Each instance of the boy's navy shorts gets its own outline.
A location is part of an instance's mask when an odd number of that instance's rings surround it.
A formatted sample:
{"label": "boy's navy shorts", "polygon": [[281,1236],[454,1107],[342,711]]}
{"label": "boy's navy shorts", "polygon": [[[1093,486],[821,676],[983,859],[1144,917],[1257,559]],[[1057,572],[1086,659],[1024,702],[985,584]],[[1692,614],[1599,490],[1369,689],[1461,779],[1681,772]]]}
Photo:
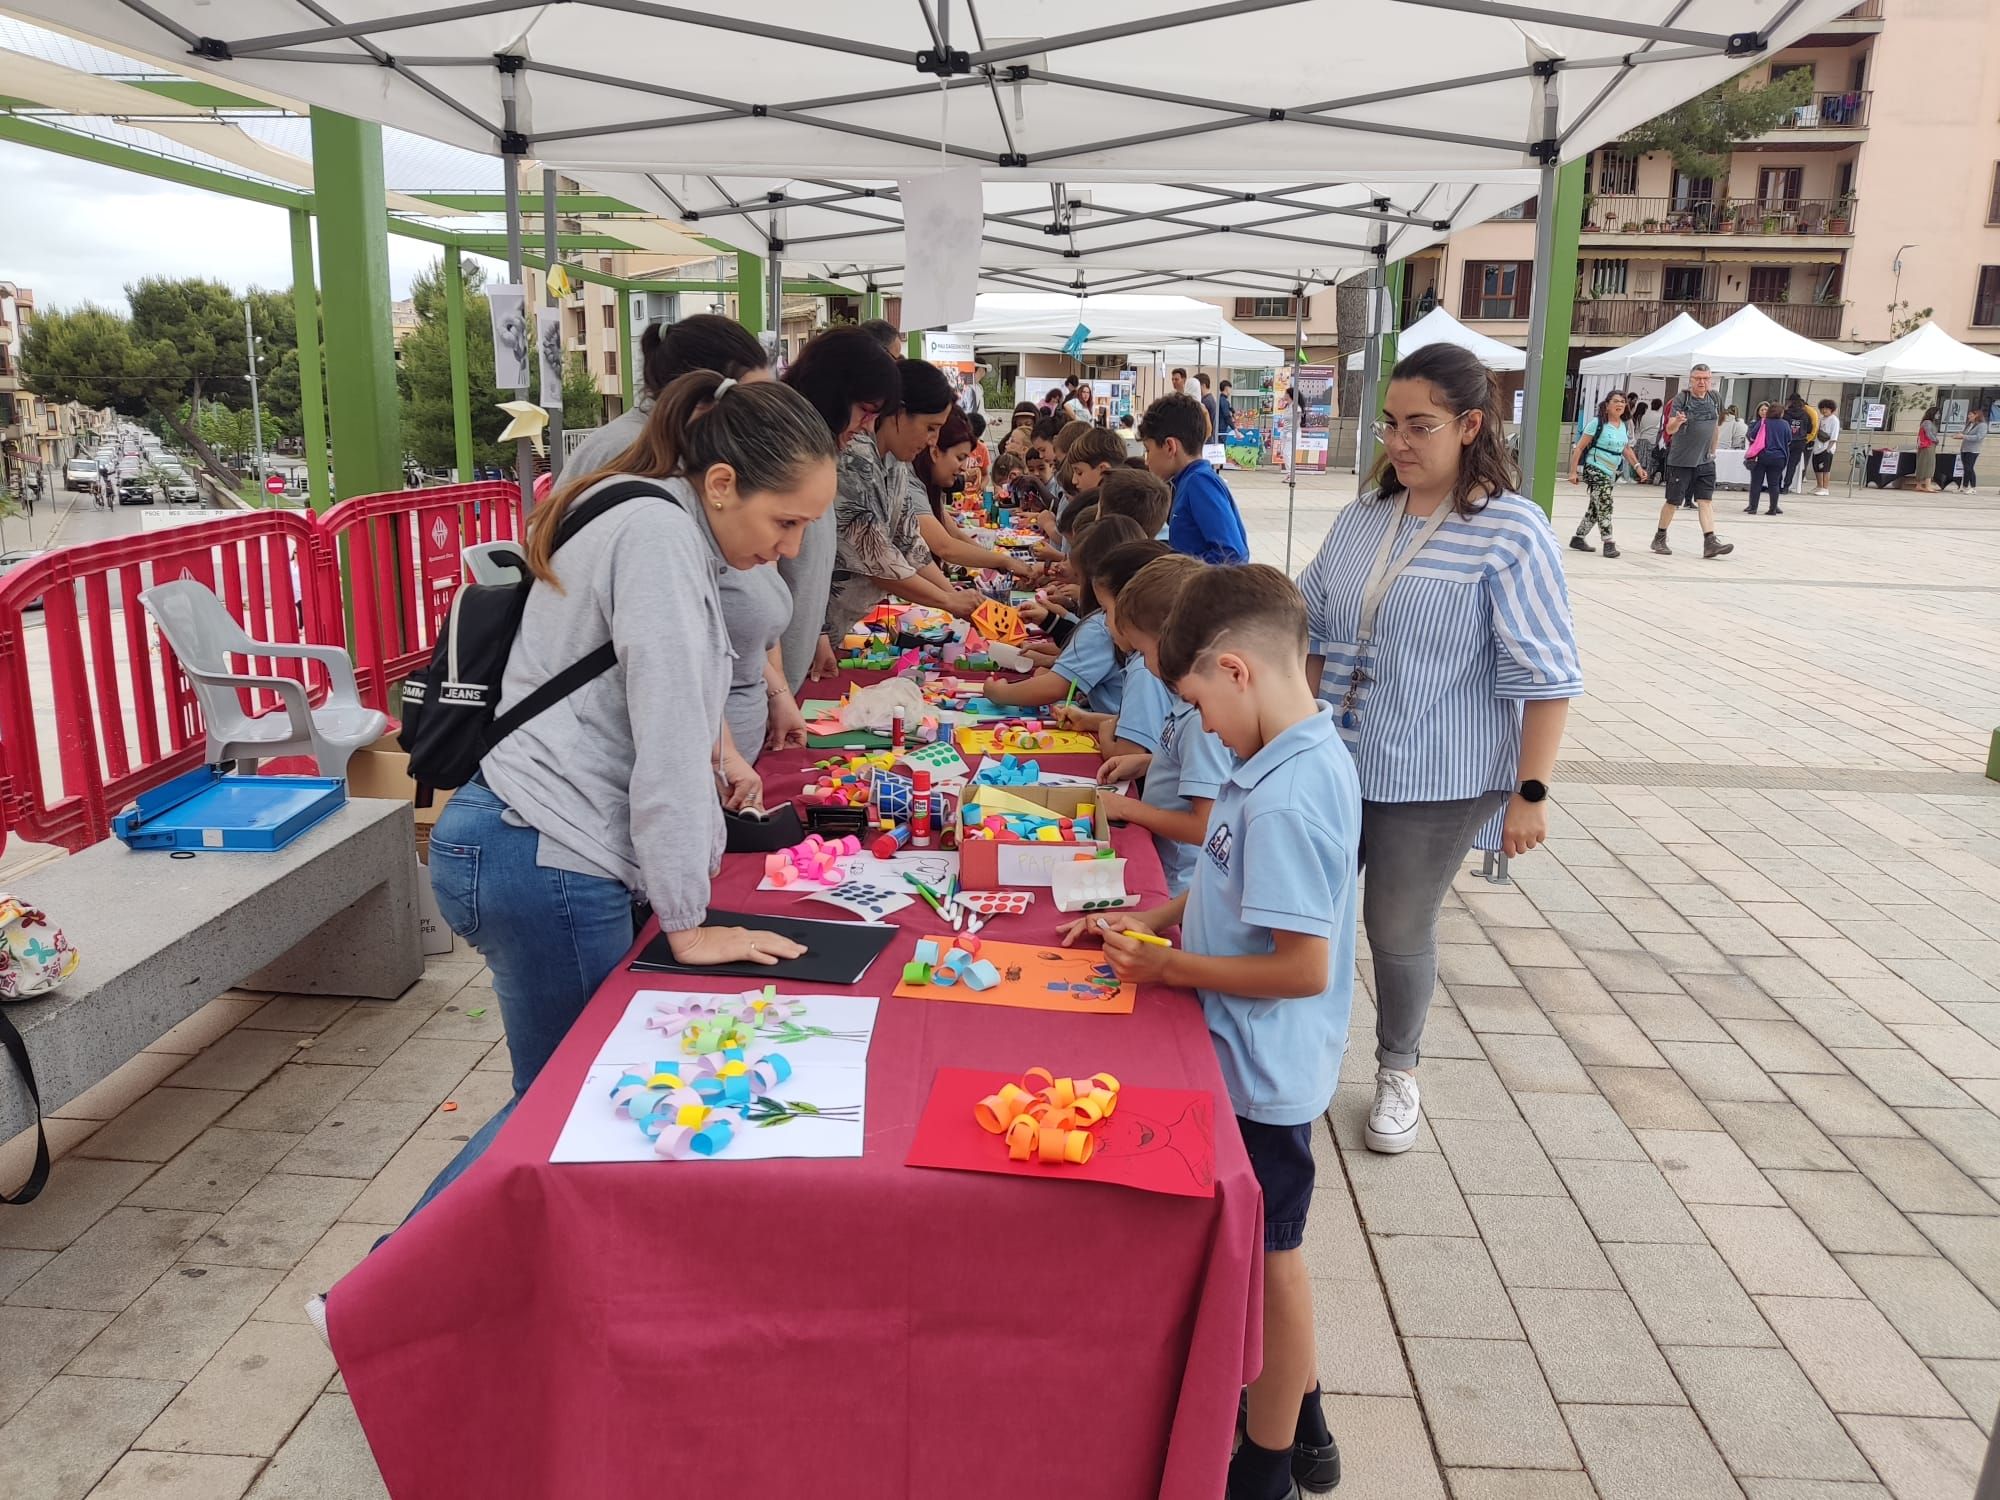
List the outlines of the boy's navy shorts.
{"label": "boy's navy shorts", "polygon": [[1296,1125],[1269,1125],[1238,1117],[1237,1124],[1264,1196],[1264,1248],[1267,1253],[1297,1250],[1301,1245],[1315,1181],[1315,1163],[1311,1148],[1312,1121]]}

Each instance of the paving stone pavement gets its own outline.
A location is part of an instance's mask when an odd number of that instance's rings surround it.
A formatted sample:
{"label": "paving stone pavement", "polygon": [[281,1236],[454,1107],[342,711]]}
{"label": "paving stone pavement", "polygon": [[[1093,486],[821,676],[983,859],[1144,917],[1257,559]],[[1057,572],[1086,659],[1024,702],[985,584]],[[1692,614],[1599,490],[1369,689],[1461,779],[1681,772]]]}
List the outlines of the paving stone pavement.
{"label": "paving stone pavement", "polygon": [[[1784,518],[1751,522],[1718,498],[1734,557],[1705,562],[1685,521],[1671,558],[1646,552],[1658,490],[1620,490],[1621,559],[1565,553],[1591,690],[1573,713],[1549,845],[1493,885],[1469,862],[1449,898],[1422,1079],[1428,1118],[1413,1151],[1376,1158],[1359,1141],[1373,1070],[1367,952],[1307,1238],[1329,1411],[1346,1455],[1349,1500],[1960,1500],[1971,1495],[2000,1390],[2000,790],[1979,776],[2000,701],[2000,503],[1984,497],[1795,499]],[[401,1217],[441,1163],[504,1099],[506,1053],[483,969],[461,949],[394,1004],[240,994],[220,1000],[52,1122],[64,1158],[40,1203],[0,1214],[0,1494],[14,1500],[131,1496],[343,1500],[384,1494],[339,1377],[300,1308]],[[1237,482],[1257,556],[1284,557],[1284,489],[1270,475]],[[1336,481],[1302,482],[1291,566],[1301,567],[1338,503]],[[0,1181],[26,1169],[19,1141],[0,1147]],[[1565,489],[1556,522],[1565,536],[1582,503]]]}

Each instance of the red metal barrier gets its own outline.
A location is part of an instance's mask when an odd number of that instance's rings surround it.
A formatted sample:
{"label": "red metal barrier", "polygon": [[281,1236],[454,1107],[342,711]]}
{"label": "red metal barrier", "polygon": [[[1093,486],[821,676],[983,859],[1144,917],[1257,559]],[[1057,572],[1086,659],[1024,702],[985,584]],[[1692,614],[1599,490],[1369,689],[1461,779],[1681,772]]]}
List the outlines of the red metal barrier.
{"label": "red metal barrier", "polygon": [[[0,583],[0,824],[33,841],[79,849],[108,836],[111,816],[132,797],[202,763],[206,735],[194,697],[170,650],[149,623],[138,595],[154,584],[190,577],[212,589],[251,637],[271,642],[339,643],[339,585],[329,538],[318,520],[297,512],[261,511],[53,551],[13,570]],[[52,766],[36,722],[38,695],[57,729]],[[278,669],[267,660],[253,659],[234,668],[268,674]],[[324,680],[309,681],[315,700],[324,693]]]}
{"label": "red metal barrier", "polygon": [[336,641],[350,645],[362,701],[394,716],[388,688],[428,661],[462,577],[461,549],[474,543],[517,539],[522,533],[519,486],[510,482],[484,482],[356,497],[331,508],[318,520],[343,570],[328,578],[330,615],[339,620],[341,579],[345,578],[352,600],[352,639],[337,635]]}

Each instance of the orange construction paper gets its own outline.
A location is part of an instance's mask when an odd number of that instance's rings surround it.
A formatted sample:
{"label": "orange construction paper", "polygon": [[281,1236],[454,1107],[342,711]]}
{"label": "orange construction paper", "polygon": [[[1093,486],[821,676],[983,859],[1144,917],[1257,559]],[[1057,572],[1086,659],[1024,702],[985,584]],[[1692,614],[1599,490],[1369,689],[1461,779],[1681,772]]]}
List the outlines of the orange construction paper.
{"label": "orange construction paper", "polygon": [[1025,623],[1019,611],[1011,605],[997,600],[988,600],[975,608],[970,618],[972,625],[989,640],[1016,646],[1028,636]]}
{"label": "orange construction paper", "polygon": [[[901,998],[1006,1006],[1033,1010],[1127,1015],[1134,1009],[1135,987],[1122,985],[1116,989],[1088,987],[1091,974],[1104,960],[1099,948],[1079,950],[982,940],[980,958],[991,962],[1002,975],[1001,983],[986,991],[975,990],[963,982],[949,986],[899,984],[892,993]],[[942,949],[950,934],[940,934],[935,939]],[[1006,977],[1017,968],[1021,977],[1013,979]],[[1087,987],[1087,993],[1075,992],[1074,986]],[[1051,983],[1060,984],[1060,990],[1049,990]]]}

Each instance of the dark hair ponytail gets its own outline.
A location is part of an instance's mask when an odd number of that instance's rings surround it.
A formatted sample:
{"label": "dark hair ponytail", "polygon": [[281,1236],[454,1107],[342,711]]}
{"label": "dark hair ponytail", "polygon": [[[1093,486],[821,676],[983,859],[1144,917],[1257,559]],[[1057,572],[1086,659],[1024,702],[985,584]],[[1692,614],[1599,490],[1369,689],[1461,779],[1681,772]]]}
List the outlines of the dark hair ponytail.
{"label": "dark hair ponytail", "polygon": [[623,454],[601,469],[564,482],[551,499],[535,509],[528,522],[525,551],[530,570],[542,581],[556,583],[551,560],[555,538],[565,514],[577,498],[605,478],[622,475],[662,479],[680,476],[694,482],[717,464],[728,464],[738,476],[740,494],[789,490],[809,465],[835,457],[833,437],[809,401],[788,386],[768,380],[745,384],[707,368],[680,376],[658,394],[641,435]]}
{"label": "dark hair ponytail", "polygon": [[[1469,350],[1443,342],[1430,344],[1399,360],[1390,373],[1389,381],[1423,381],[1430,385],[1439,403],[1459,418],[1476,411],[1483,415],[1479,430],[1471,442],[1460,449],[1457,477],[1449,498],[1460,515],[1475,515],[1493,495],[1519,491],[1521,476],[1507,446],[1497,379]],[[1405,489],[1385,448],[1377,460],[1369,478],[1378,498],[1393,498]]]}
{"label": "dark hair ponytail", "polygon": [[711,370],[735,380],[769,365],[769,354],[757,338],[736,321],[716,314],[696,314],[670,324],[650,324],[641,338],[642,366],[647,390],[657,394],[681,376],[696,370]]}

